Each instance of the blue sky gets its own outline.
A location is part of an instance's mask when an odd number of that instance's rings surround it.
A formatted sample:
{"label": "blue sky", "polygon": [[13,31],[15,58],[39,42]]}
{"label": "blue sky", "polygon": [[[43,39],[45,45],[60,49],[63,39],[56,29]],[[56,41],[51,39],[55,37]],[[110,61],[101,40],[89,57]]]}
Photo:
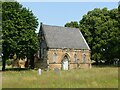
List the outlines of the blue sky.
{"label": "blue sky", "polygon": [[[65,24],[66,23],[72,21],[78,21],[78,22],[83,18],[81,17],[85,14],[87,14],[87,12],[94,9],[95,8],[101,8],[101,9],[105,7],[107,7],[110,11],[110,9],[117,8],[118,4],[118,2],[20,2],[23,6],[24,7],[29,8],[34,14],[38,19],[39,23],[42,22],[45,24],[51,25],[64,26]],[[39,25],[37,30],[38,32],[39,27]]]}

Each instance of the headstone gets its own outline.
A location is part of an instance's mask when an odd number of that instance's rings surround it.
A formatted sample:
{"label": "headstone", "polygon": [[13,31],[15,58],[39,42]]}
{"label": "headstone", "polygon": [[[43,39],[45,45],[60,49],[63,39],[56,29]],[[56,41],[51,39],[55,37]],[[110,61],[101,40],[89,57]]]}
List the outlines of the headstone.
{"label": "headstone", "polygon": [[40,69],[38,69],[38,74],[41,75],[42,74],[42,70]]}
{"label": "headstone", "polygon": [[60,72],[59,68],[54,68],[55,73],[57,74],[61,73]]}
{"label": "headstone", "polygon": [[92,66],[91,67],[91,62],[90,65],[90,70]]}

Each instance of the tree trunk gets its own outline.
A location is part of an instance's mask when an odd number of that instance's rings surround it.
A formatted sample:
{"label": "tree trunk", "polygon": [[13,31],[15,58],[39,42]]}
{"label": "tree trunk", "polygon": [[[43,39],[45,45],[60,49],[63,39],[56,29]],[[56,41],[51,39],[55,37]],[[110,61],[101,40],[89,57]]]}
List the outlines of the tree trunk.
{"label": "tree trunk", "polygon": [[99,63],[98,60],[94,60],[96,61],[96,65],[100,64]]}
{"label": "tree trunk", "polygon": [[30,68],[33,69],[34,69],[34,55],[29,56],[31,57],[30,60]]}
{"label": "tree trunk", "polygon": [[6,61],[6,59],[3,55],[2,60],[2,71],[5,71]]}

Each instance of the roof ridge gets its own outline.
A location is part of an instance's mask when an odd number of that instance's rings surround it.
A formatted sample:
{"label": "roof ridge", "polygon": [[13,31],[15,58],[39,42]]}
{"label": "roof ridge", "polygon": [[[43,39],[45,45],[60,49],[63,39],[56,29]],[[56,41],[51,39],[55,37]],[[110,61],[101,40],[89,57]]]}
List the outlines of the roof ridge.
{"label": "roof ridge", "polygon": [[41,25],[46,26],[57,27],[63,28],[74,29],[80,29],[78,28],[66,27],[62,26],[52,25],[43,24]]}

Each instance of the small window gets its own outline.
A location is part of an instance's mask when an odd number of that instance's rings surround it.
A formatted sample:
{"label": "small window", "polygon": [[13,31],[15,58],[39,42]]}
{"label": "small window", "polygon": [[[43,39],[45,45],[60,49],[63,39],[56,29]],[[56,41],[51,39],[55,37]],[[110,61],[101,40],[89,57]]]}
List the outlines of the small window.
{"label": "small window", "polygon": [[41,48],[41,57],[43,60],[44,56],[44,48]]}
{"label": "small window", "polygon": [[56,63],[57,55],[55,52],[53,55],[53,63]]}
{"label": "small window", "polygon": [[74,54],[74,63],[77,63],[77,56],[78,55]]}
{"label": "small window", "polygon": [[83,54],[83,63],[86,63],[86,56],[87,55]]}
{"label": "small window", "polygon": [[40,51],[38,50],[37,55],[38,59],[40,56]]}

